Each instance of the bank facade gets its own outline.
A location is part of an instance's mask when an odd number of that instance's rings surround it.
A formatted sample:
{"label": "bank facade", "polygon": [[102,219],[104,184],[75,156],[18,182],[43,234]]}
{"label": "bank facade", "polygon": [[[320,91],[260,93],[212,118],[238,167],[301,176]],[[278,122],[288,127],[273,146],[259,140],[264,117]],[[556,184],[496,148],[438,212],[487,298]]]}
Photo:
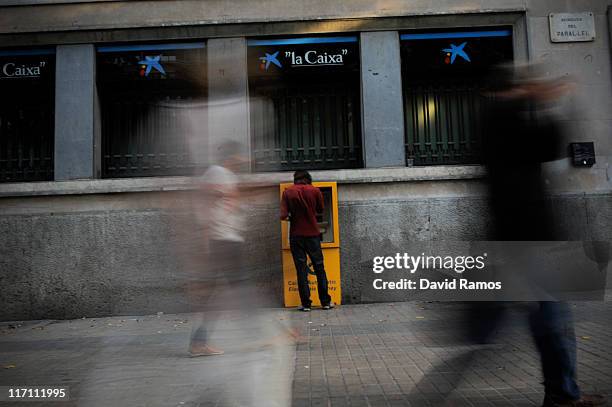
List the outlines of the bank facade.
{"label": "bank facade", "polygon": [[[595,165],[573,165],[571,157],[546,164],[546,179],[552,194],[551,203],[563,238],[575,240],[612,240],[612,187],[609,164],[612,153],[612,78],[610,43],[610,0],[571,2],[517,0],[405,2],[239,1],[106,1],[0,0],[0,210],[1,239],[0,296],[4,319],[51,318],[186,311],[186,302],[176,254],[169,243],[180,223],[166,202],[188,192],[192,179],[213,161],[215,147],[226,139],[240,142],[248,159],[249,181],[263,186],[249,205],[249,257],[255,277],[279,296],[270,303],[281,304],[280,227],[278,221],[278,183],[290,181],[293,169],[308,168],[316,180],[338,182],[340,242],[343,303],[373,301],[365,287],[371,279],[372,257],[410,249],[410,242],[487,240],[488,213],[480,148],[480,93],[488,67],[501,63],[541,62],[550,78],[569,76],[576,84],[576,91],[557,112],[565,127],[563,143],[594,142]],[[555,14],[585,15],[593,20],[592,38],[555,42]],[[508,139],[508,147],[519,155],[524,147]]]}

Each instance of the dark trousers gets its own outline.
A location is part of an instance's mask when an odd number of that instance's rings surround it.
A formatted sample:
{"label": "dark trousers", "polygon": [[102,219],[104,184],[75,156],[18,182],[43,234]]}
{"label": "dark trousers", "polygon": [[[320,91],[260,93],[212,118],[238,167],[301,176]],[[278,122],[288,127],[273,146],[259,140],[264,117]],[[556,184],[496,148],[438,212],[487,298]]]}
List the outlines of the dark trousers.
{"label": "dark trousers", "polygon": [[308,273],[310,269],[307,263],[307,256],[310,257],[317,280],[317,289],[321,305],[329,305],[331,301],[328,291],[328,283],[324,266],[324,261],[319,237],[304,237],[292,236],[290,239],[290,247],[297,274],[298,288],[302,306],[307,307],[311,307],[310,291],[308,283]]}
{"label": "dark trousers", "polygon": [[562,302],[540,302],[538,310],[530,317],[532,333],[541,357],[541,361],[545,391],[548,395],[562,400],[567,399],[580,399],[580,391],[576,381],[576,343],[572,313],[568,305]]}
{"label": "dark trousers", "polygon": [[[547,395],[560,400],[574,400],[580,398],[580,390],[576,380],[576,343],[572,313],[568,305],[563,302],[542,301],[537,303],[536,308],[531,312],[530,319],[531,332],[540,355],[545,391]],[[471,309],[471,319],[470,328],[471,339],[477,343],[485,343],[489,341],[500,324],[505,311],[502,303],[474,303]]]}

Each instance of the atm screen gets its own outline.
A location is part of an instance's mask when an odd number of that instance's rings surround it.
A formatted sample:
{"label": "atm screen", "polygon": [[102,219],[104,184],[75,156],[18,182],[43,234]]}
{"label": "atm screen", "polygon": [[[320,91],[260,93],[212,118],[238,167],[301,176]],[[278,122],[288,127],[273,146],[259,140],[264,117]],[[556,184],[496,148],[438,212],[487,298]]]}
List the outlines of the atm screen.
{"label": "atm screen", "polygon": [[334,232],[333,228],[334,224],[332,216],[332,187],[319,187],[323,195],[324,203],[324,209],[322,213],[317,214],[317,222],[319,223],[319,227],[322,233],[321,234],[322,243],[328,243],[333,242],[334,236]]}

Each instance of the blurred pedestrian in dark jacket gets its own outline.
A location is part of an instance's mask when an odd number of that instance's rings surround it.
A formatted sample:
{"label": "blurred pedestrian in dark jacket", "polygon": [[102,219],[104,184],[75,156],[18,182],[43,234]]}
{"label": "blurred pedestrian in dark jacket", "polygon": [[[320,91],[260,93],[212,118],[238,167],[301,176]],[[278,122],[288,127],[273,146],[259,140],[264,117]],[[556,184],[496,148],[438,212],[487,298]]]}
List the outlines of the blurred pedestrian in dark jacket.
{"label": "blurred pedestrian in dark jacket", "polygon": [[[493,221],[493,241],[552,241],[556,239],[552,214],[541,171],[541,163],[559,158],[562,152],[560,126],[550,115],[546,114],[546,108],[569,90],[570,85],[557,80],[537,80],[535,73],[539,67],[526,66],[515,68],[499,68],[492,77],[490,99],[486,111],[483,135],[485,163],[488,171],[488,183]],[[545,389],[544,406],[590,406],[603,405],[607,402],[603,396],[582,394],[576,382],[576,346],[573,321],[569,307],[563,302],[546,301],[540,303],[530,319],[532,333],[540,355]],[[490,334],[498,319],[498,314],[474,328],[481,336]]]}

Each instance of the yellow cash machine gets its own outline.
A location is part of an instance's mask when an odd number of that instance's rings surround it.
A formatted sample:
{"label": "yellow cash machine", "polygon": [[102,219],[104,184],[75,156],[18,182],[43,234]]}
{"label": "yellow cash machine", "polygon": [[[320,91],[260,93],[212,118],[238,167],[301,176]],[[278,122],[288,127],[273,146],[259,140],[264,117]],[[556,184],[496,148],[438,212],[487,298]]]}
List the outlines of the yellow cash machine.
{"label": "yellow cash machine", "polygon": [[[313,185],[321,190],[324,200],[324,209],[323,213],[316,215],[321,233],[321,243],[328,282],[328,290],[334,304],[341,304],[340,259],[340,251],[338,217],[338,207],[337,186],[336,182],[313,182]],[[283,274],[284,278],[284,303],[286,307],[300,306],[300,301],[297,283],[297,276],[289,245],[289,235],[290,221],[281,221]],[[311,270],[309,274],[309,284],[313,306],[320,306],[317,291],[316,277],[309,259],[308,265]],[[281,200],[284,190],[294,184],[291,183],[280,184],[280,194]]]}

